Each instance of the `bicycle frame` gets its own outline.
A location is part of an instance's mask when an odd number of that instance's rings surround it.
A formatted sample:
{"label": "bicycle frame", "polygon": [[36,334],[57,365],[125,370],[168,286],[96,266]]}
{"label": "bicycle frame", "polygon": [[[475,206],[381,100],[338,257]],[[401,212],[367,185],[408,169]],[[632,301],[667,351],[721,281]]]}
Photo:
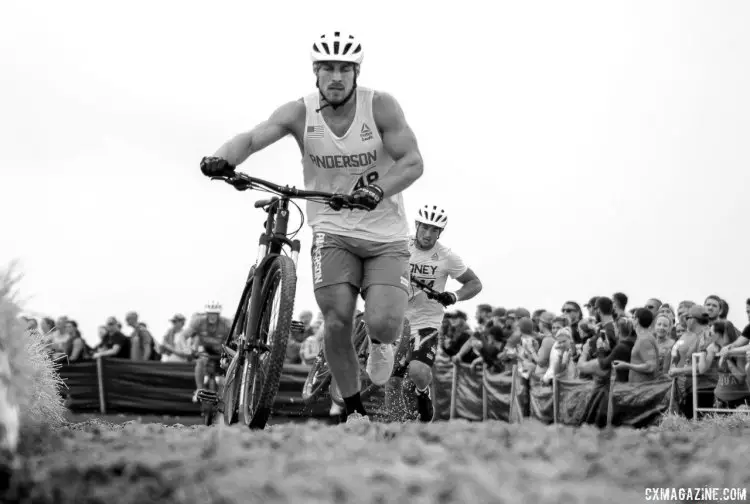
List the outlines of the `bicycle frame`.
{"label": "bicycle frame", "polygon": [[[285,245],[291,248],[291,257],[296,269],[301,245],[299,240],[290,240],[286,237],[289,217],[289,197],[274,197],[269,200],[256,202],[256,207],[265,207],[268,214],[265,224],[265,231],[259,238],[257,257],[252,274],[248,276],[247,283],[252,280],[252,289],[250,299],[250,305],[247,316],[245,338],[243,347],[237,351],[260,350],[268,350],[267,345],[259,344],[258,321],[262,307],[261,291],[266,272],[267,266],[274,257],[281,255]],[[236,317],[229,337],[235,332]],[[239,305],[238,310],[243,307]]]}

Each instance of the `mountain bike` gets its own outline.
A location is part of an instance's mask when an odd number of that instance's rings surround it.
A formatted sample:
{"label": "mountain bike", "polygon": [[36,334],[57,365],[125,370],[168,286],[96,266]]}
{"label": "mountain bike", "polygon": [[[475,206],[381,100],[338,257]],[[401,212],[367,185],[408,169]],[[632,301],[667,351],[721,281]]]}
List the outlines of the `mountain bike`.
{"label": "mountain bike", "polygon": [[[321,349],[309,372],[303,387],[302,394],[303,402],[309,406],[319,399],[327,387],[331,400],[339,406],[344,406],[343,399],[334,381],[325,357],[324,348]],[[369,337],[363,317],[355,326],[353,334],[354,347],[358,357],[360,372],[361,386],[360,395],[364,401],[377,389],[370,380],[365,370],[367,359],[369,355]],[[394,344],[396,348],[394,354],[394,368],[400,365],[401,360],[407,362],[411,354],[411,332],[409,321],[405,319],[401,336]],[[415,286],[422,290],[432,299],[441,293],[412,276],[411,281]]]}
{"label": "mountain bike", "polygon": [[[256,262],[250,269],[231,328],[222,346],[221,367],[226,370],[224,387],[221,395],[223,416],[227,425],[232,425],[240,420],[252,429],[263,429],[268,421],[279,386],[292,319],[297,282],[296,271],[301,242],[294,238],[304,224],[304,213],[292,199],[301,199],[342,209],[361,209],[350,196],[323,192],[299,190],[293,187],[279,185],[235,171],[232,176],[215,176],[211,180],[222,180],[240,191],[256,189],[274,194],[270,199],[255,201],[255,208],[262,208],[267,214],[264,231],[260,236]],[[290,203],[299,210],[302,222],[296,232],[288,233]]]}

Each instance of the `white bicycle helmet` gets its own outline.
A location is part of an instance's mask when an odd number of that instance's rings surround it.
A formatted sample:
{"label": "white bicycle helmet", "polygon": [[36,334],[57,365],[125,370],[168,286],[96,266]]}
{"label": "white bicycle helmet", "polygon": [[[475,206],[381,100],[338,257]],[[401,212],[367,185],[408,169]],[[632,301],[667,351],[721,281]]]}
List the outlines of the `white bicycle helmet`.
{"label": "white bicycle helmet", "polygon": [[205,304],[205,311],[207,314],[210,313],[221,313],[222,309],[222,304],[217,301],[212,300]]}
{"label": "white bicycle helmet", "polygon": [[336,31],[331,33],[324,34],[314,41],[311,52],[311,58],[313,62],[331,61],[346,62],[361,65],[364,55],[362,46],[358,39],[349,33]]}
{"label": "white bicycle helmet", "polygon": [[433,226],[442,229],[446,227],[448,220],[448,216],[445,210],[435,205],[425,205],[418,210],[415,220],[418,221],[417,222]]}

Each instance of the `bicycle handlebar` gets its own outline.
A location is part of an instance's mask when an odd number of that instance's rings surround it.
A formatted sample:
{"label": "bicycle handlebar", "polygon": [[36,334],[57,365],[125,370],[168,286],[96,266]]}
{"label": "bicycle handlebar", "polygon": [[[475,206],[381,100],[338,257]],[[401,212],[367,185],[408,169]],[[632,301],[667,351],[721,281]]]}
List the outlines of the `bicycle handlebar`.
{"label": "bicycle handlebar", "polygon": [[[231,185],[236,189],[242,191],[249,189],[253,189],[261,186],[278,195],[285,198],[293,198],[309,200],[324,200],[319,202],[328,204],[330,205],[335,198],[342,208],[355,209],[365,209],[364,207],[356,203],[352,196],[344,194],[338,194],[326,192],[301,190],[294,187],[283,186],[239,172],[234,172],[233,176],[215,176],[210,178],[213,180],[221,180]],[[268,200],[263,200],[256,202],[255,207],[260,208],[272,203],[279,198],[272,198]]]}
{"label": "bicycle handlebar", "polygon": [[428,285],[419,280],[415,277],[411,275],[411,282],[414,284],[426,293],[435,296],[441,294],[440,292],[434,289]]}

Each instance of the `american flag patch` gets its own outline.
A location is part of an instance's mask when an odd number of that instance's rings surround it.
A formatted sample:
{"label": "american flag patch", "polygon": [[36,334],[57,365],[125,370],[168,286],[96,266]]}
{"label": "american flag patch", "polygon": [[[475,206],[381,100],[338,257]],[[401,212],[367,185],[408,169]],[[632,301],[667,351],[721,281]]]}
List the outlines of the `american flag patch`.
{"label": "american flag patch", "polygon": [[307,135],[308,137],[313,139],[318,138],[323,138],[323,126],[321,125],[319,126],[307,126]]}

